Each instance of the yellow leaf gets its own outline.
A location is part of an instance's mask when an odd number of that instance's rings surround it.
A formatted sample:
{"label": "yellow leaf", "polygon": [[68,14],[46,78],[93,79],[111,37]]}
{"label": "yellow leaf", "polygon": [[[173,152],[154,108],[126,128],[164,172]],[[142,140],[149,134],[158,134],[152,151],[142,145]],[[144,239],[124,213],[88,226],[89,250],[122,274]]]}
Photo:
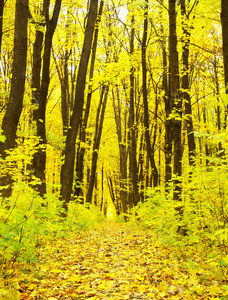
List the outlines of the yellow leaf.
{"label": "yellow leaf", "polygon": [[146,295],[152,299],[156,299],[154,298],[156,297],[154,293],[151,292]]}
{"label": "yellow leaf", "polygon": [[63,271],[60,269],[52,269],[51,272],[54,273],[61,273]]}
{"label": "yellow leaf", "polygon": [[68,280],[69,281],[73,282],[77,282],[81,280],[81,277],[78,275],[73,275],[69,277]]}
{"label": "yellow leaf", "polygon": [[141,281],[144,281],[145,278],[144,277],[140,275],[136,275],[136,278]]}
{"label": "yellow leaf", "polygon": [[210,286],[212,287],[208,287],[207,290],[210,294],[216,294],[220,293],[221,289],[219,286]]}
{"label": "yellow leaf", "polygon": [[201,296],[202,294],[203,296],[204,289],[202,287],[198,286],[192,286],[194,287],[190,287],[190,291],[194,292]]}
{"label": "yellow leaf", "polygon": [[221,281],[226,279],[223,272],[220,268],[216,268],[214,271],[214,276],[217,280]]}
{"label": "yellow leaf", "polygon": [[9,290],[5,289],[1,289],[0,292],[0,300],[20,300],[20,295],[19,291],[15,290],[16,289]]}
{"label": "yellow leaf", "polygon": [[4,288],[4,281],[1,277],[0,280],[0,288]]}

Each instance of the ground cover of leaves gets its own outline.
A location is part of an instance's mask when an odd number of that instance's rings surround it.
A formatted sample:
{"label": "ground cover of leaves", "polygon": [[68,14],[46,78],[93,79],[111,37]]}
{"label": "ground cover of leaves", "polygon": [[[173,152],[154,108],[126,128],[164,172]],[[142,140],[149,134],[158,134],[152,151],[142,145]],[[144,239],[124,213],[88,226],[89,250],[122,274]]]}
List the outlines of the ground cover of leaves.
{"label": "ground cover of leaves", "polygon": [[47,299],[51,300],[62,299],[68,300],[99,299],[114,299],[118,300],[126,299],[227,299],[228,292],[226,282],[222,282],[213,277],[207,268],[201,268],[198,255],[190,254],[190,257],[176,253],[173,249],[164,246],[156,240],[152,232],[139,230],[127,224],[117,224],[113,222],[106,222],[93,230],[76,233],[69,237],[51,241],[40,250],[39,261],[32,269],[24,270],[17,278],[20,296],[14,299]]}

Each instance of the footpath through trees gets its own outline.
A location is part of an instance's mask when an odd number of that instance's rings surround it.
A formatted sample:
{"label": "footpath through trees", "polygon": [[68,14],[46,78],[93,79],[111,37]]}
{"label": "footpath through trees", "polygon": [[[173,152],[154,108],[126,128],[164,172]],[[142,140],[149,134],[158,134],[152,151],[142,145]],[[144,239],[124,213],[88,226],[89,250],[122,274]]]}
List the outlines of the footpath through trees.
{"label": "footpath through trees", "polygon": [[202,254],[193,251],[185,252],[157,239],[152,231],[138,229],[134,226],[124,223],[107,222],[98,225],[94,230],[83,231],[55,240],[51,240],[40,248],[38,259],[39,263],[34,265],[34,268],[24,269],[19,272],[20,264],[14,266],[14,282],[18,282],[18,289],[5,290],[5,298],[1,296],[0,299],[48,299],[52,300],[59,299],[120,299],[207,299],[226,299],[228,293],[225,282],[221,280],[221,274],[208,268],[207,262],[202,260]]}

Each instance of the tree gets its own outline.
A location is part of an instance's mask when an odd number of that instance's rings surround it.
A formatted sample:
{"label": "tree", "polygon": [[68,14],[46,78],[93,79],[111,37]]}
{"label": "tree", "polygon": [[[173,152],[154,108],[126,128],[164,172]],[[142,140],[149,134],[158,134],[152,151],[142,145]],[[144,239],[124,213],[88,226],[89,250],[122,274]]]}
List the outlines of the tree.
{"label": "tree", "polygon": [[154,152],[152,149],[150,138],[149,129],[149,124],[148,105],[148,101],[147,96],[148,92],[147,87],[147,70],[146,55],[147,43],[148,21],[148,11],[149,7],[148,0],[146,0],[145,4],[144,21],[143,39],[142,44],[142,67],[143,93],[144,115],[144,123],[145,137],[147,149],[147,155],[148,155],[152,170],[153,184],[155,188],[158,184],[158,173],[154,157]]}
{"label": "tree", "polygon": [[0,54],[1,52],[2,39],[3,33],[3,15],[5,2],[4,0],[0,0]]}
{"label": "tree", "polygon": [[177,44],[176,16],[176,0],[169,0],[169,74],[170,72],[169,81],[169,100],[171,104],[172,110],[172,114],[170,117],[172,120],[172,126],[174,149],[173,148],[174,156],[173,168],[174,180],[174,200],[181,200],[181,181],[180,177],[182,174],[182,140],[181,136],[182,130],[182,103],[180,95],[179,67],[178,55]]}
{"label": "tree", "polygon": [[[226,96],[228,93],[228,42],[227,38],[228,34],[228,3],[226,0],[222,0],[221,3],[221,17],[222,31],[223,49],[223,54],[224,70],[224,74],[225,88]],[[228,107],[227,105],[226,112],[226,120],[224,121],[227,121],[227,115]]]}
{"label": "tree", "polygon": [[[12,73],[11,86],[9,100],[4,116],[2,124],[2,129],[6,139],[4,143],[0,141],[0,154],[4,160],[6,157],[6,150],[16,147],[16,137],[17,129],[20,117],[22,110],[24,94],[25,78],[26,70],[27,48],[27,35],[28,13],[28,0],[17,0],[16,3],[15,21],[14,40],[14,56],[12,69]],[[7,185],[12,183],[11,179],[10,174],[2,174],[1,181],[1,185]],[[5,197],[9,197],[11,193],[11,186],[3,191],[2,195]]]}
{"label": "tree", "polygon": [[81,121],[82,114],[84,102],[84,92],[86,83],[86,79],[87,71],[91,49],[93,37],[97,14],[98,0],[91,0],[88,15],[84,38],[84,42],[80,60],[77,78],[75,96],[75,100],[74,107],[70,122],[70,128],[68,129],[66,141],[65,151],[64,153],[65,157],[64,162],[61,169],[61,198],[63,202],[63,208],[67,211],[72,191],[73,178],[75,157],[75,143],[78,131]]}
{"label": "tree", "polygon": [[[46,180],[45,176],[46,162],[46,151],[45,146],[47,142],[46,135],[46,110],[48,93],[50,78],[50,62],[53,36],[56,28],[59,16],[61,5],[61,0],[56,0],[52,17],[53,18],[49,19],[49,15],[50,5],[49,0],[44,0],[43,5],[43,14],[45,18],[46,28],[44,44],[44,48],[42,70],[42,74],[41,83],[39,82],[40,78],[40,62],[41,48],[43,36],[38,30],[36,38],[37,44],[33,51],[37,51],[37,60],[35,63],[39,64],[37,67],[36,76],[32,77],[34,78],[33,84],[36,90],[36,94],[38,105],[37,112],[35,115],[35,119],[37,127],[37,134],[40,140],[38,150],[34,157],[33,163],[34,173],[35,176],[40,179],[41,183],[37,185],[37,189],[42,197],[46,192]],[[34,69],[36,66],[34,63]]]}
{"label": "tree", "polygon": [[87,95],[86,106],[82,122],[81,121],[80,140],[77,155],[76,170],[75,170],[77,178],[76,182],[77,182],[75,190],[75,194],[76,196],[80,196],[81,192],[81,186],[83,181],[84,159],[85,152],[86,132],[86,128],[87,128],[90,109],[92,97],[93,90],[93,86],[92,82],[94,73],[95,62],[96,58],[97,44],[98,40],[99,26],[103,9],[104,2],[102,0],[100,3],[99,10],[97,18],[97,22],[94,34],[94,36],[92,48],[91,63],[90,68],[89,81],[90,81],[88,90],[89,90],[88,94]]}
{"label": "tree", "polygon": [[101,93],[100,100],[97,111],[97,115],[96,119],[94,141],[93,145],[92,162],[89,185],[86,197],[86,202],[88,203],[92,203],[92,197],[95,180],[95,176],[97,167],[97,163],[99,150],[102,131],[104,119],[106,104],[107,104],[109,87],[108,85],[103,85]]}
{"label": "tree", "polygon": [[190,33],[189,18],[191,13],[198,2],[198,0],[196,0],[189,11],[188,13],[186,10],[186,5],[185,0],[181,0],[182,28],[183,33],[182,40],[183,40],[182,47],[183,74],[181,80],[181,86],[183,90],[182,94],[183,100],[185,107],[187,135],[189,152],[189,165],[194,165],[194,159],[196,154],[195,152],[196,148],[194,135],[193,128],[192,115],[192,111],[190,95],[190,91],[189,68],[189,52],[191,32]]}
{"label": "tree", "polygon": [[137,157],[136,150],[137,152],[136,135],[136,131],[135,126],[136,128],[135,117],[135,68],[133,64],[134,47],[135,31],[134,24],[135,22],[134,13],[131,18],[130,44],[130,52],[129,50],[130,56],[131,65],[130,72],[130,81],[129,104],[129,118],[128,122],[129,134],[129,170],[132,186],[133,193],[132,194],[133,199],[132,201],[133,205],[137,205],[140,199],[139,195],[138,186],[138,174],[137,161]]}
{"label": "tree", "polygon": [[[116,124],[116,128],[118,141],[119,151],[119,159],[120,181],[120,200],[122,205],[122,209],[123,213],[127,213],[128,205],[127,180],[127,161],[128,153],[127,155],[126,136],[127,119],[126,104],[124,113],[122,113],[123,107],[122,100],[121,102],[120,95],[120,88],[117,84],[112,92],[113,100],[114,115]],[[116,98],[116,103],[115,101]]]}

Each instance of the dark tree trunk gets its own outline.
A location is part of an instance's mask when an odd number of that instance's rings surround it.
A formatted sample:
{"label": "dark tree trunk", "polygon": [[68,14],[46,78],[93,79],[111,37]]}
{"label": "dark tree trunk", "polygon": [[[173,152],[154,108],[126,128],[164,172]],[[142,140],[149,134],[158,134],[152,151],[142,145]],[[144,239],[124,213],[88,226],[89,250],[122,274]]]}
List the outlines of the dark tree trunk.
{"label": "dark tree trunk", "polygon": [[[127,213],[128,206],[127,199],[127,157],[126,136],[126,113],[122,119],[122,109],[118,86],[116,86],[116,90],[117,106],[115,103],[115,95],[113,91],[113,105],[115,117],[117,132],[118,141],[120,156],[120,198],[122,206],[122,209],[123,213]],[[125,124],[123,126],[122,120],[123,120]]]}
{"label": "dark tree trunk", "polygon": [[1,53],[2,38],[3,36],[3,14],[4,10],[5,0],[0,0],[0,55]]}
{"label": "dark tree trunk", "polygon": [[[222,0],[221,3],[221,18],[222,30],[223,48],[223,57],[224,65],[225,83],[225,90],[227,95],[228,93],[228,1],[226,0]],[[227,115],[227,110],[226,112],[226,117]],[[228,111],[228,106],[227,109]],[[227,117],[226,118],[227,120]]]}
{"label": "dark tree trunk", "polygon": [[42,197],[46,192],[46,179],[45,175],[46,163],[46,142],[47,144],[46,135],[46,110],[48,91],[50,79],[49,76],[50,62],[52,43],[53,36],[56,28],[60,10],[61,6],[61,0],[56,0],[52,18],[49,21],[49,10],[50,0],[44,0],[43,8],[44,14],[46,21],[46,29],[44,45],[43,63],[42,76],[39,95],[38,96],[37,124],[37,134],[40,139],[39,144],[39,148],[37,152],[34,156],[33,164],[34,172],[35,176],[40,179],[40,184],[37,185],[37,190]]}
{"label": "dark tree trunk", "polygon": [[144,200],[145,183],[144,176],[144,154],[146,150],[144,146],[145,146],[144,141],[144,134],[141,134],[140,143],[138,159],[138,175],[139,187],[140,201],[143,202]]}
{"label": "dark tree trunk", "polygon": [[[135,94],[134,96],[135,90],[135,70],[134,66],[131,66],[130,75],[130,97],[129,118],[129,122],[128,126],[129,130],[129,162],[130,174],[133,192],[132,197],[132,203],[133,205],[137,205],[137,204],[140,200],[138,188],[138,171],[137,167],[136,140],[135,125],[136,127],[135,120]],[[134,53],[134,39],[135,35],[134,22],[134,17],[133,15],[131,22],[130,46],[130,55],[132,56]]]}
{"label": "dark tree trunk", "polygon": [[[107,179],[108,186],[111,199],[112,199],[113,204],[116,203],[116,198],[115,191],[113,185],[113,181],[111,176],[110,175]],[[106,214],[105,215],[106,217]]]}
{"label": "dark tree trunk", "polygon": [[[165,182],[167,187],[172,177],[172,169],[171,165],[172,161],[172,138],[173,140],[172,133],[172,121],[169,117],[172,111],[172,104],[170,101],[169,93],[168,80],[168,67],[166,45],[166,39],[167,38],[163,37],[162,42],[162,54],[163,72],[163,76],[162,87],[164,92],[165,108],[166,119],[165,122]],[[163,35],[164,33],[163,26],[162,24],[161,31]]]}
{"label": "dark tree trunk", "polygon": [[[88,120],[92,95],[92,84],[90,84],[89,87],[89,91],[87,97],[86,107],[83,120],[81,125],[80,140],[82,142],[82,146],[79,147],[77,155],[76,172],[77,179],[78,183],[75,189],[75,195],[79,197],[82,193],[81,192],[81,185],[83,181],[84,167],[84,163],[85,147],[84,147],[86,140],[86,131]],[[99,26],[103,9],[104,2],[102,0],[100,3],[99,10],[97,18],[97,22],[94,34],[93,47],[92,45],[91,62],[89,80],[92,81],[93,77],[96,54],[98,37],[99,30]]]}
{"label": "dark tree trunk", "polygon": [[63,49],[63,54],[61,58],[59,60],[54,54],[54,60],[56,67],[61,87],[61,111],[63,127],[63,136],[66,136],[69,125],[70,116],[72,112],[72,102],[71,104],[74,94],[74,85],[75,79],[76,69],[71,67],[69,64],[69,59],[72,55],[73,49],[68,50],[68,45],[70,32],[68,31],[69,23],[69,13],[67,10],[66,32],[66,36],[65,45]]}
{"label": "dark tree trunk", "polygon": [[101,94],[100,101],[97,112],[96,123],[96,128],[95,132],[93,148],[92,159],[92,163],[90,177],[89,185],[87,194],[86,198],[86,202],[88,203],[92,203],[92,199],[94,184],[96,171],[97,165],[98,156],[103,126],[104,117],[108,96],[109,87],[104,85],[103,85]]}
{"label": "dark tree trunk", "polygon": [[69,81],[68,76],[69,78],[68,65],[68,61],[71,54],[72,53],[69,53],[68,49],[66,49],[64,55],[63,75],[63,78],[61,78],[60,72],[58,72],[61,83],[61,109],[63,125],[63,133],[64,137],[67,133],[67,130],[69,126],[70,110],[70,96],[69,85]]}
{"label": "dark tree trunk", "polygon": [[173,108],[174,117],[172,117],[173,140],[174,144],[174,160],[173,173],[175,177],[174,182],[174,192],[173,196],[174,200],[181,200],[181,181],[180,177],[182,174],[182,141],[181,137],[182,129],[182,102],[180,98],[179,91],[179,72],[178,57],[177,44],[176,21],[176,0],[169,0],[169,45],[170,49],[169,54],[169,74],[170,72],[169,81],[169,96],[171,105]]}
{"label": "dark tree trunk", "polygon": [[[214,57],[214,59],[212,63],[213,65],[214,71],[215,87],[215,92],[217,99],[217,108],[216,106],[215,111],[217,118],[217,125],[218,133],[222,132],[221,131],[221,109],[219,96],[220,94],[219,80],[218,75],[219,63],[217,60],[217,56],[216,58],[217,52]],[[218,144],[218,154],[216,154],[220,157],[223,156],[224,152],[224,149],[222,148],[222,144],[220,141]]]}
{"label": "dark tree trunk", "polygon": [[[61,59],[57,59],[54,55],[54,59],[57,71],[61,86],[61,112],[63,128],[63,136],[67,136],[67,132],[70,125],[70,117],[72,113],[73,109],[74,90],[74,86],[76,75],[77,72],[75,68],[73,68],[72,63],[70,64],[68,63],[69,59],[72,55],[73,50],[64,49],[63,60],[63,64]],[[66,42],[67,44],[67,39]]]}
{"label": "dark tree trunk", "polygon": [[33,121],[38,122],[38,110],[39,100],[40,88],[41,74],[42,54],[41,56],[43,45],[43,39],[44,35],[42,31],[37,30],[36,32],[36,36],[35,41],[33,47],[33,57],[32,76],[32,94],[33,114]]}
{"label": "dark tree trunk", "polygon": [[[161,35],[157,34],[157,36],[162,37],[160,41],[160,43],[162,51],[162,64],[163,68],[162,83],[162,89],[164,92],[165,115],[165,147],[164,151],[165,155],[165,179],[166,189],[168,189],[170,180],[171,180],[172,176],[172,165],[171,167],[172,159],[172,144],[173,140],[172,133],[172,121],[169,117],[172,111],[172,104],[170,101],[169,93],[168,74],[168,57],[166,48],[167,42],[167,38],[165,34],[164,33],[164,26],[165,25],[161,24]],[[164,4],[164,0],[160,1],[162,8]],[[160,11],[161,19],[163,10]]]}
{"label": "dark tree trunk", "polygon": [[[207,141],[207,139],[204,139],[205,150],[206,158],[206,166],[210,165],[209,164],[209,160],[208,159],[209,155],[210,155],[208,146]],[[205,104],[205,102],[202,109],[203,109],[203,121],[205,125],[205,129],[207,126],[207,110]],[[209,133],[208,130],[207,133]],[[205,99],[206,101],[206,96]]]}
{"label": "dark tree trunk", "polygon": [[187,134],[189,153],[189,165],[193,165],[195,161],[195,141],[193,129],[192,114],[192,110],[190,97],[189,74],[189,57],[190,35],[190,29],[185,19],[188,19],[189,15],[187,15],[186,10],[185,0],[181,0],[181,12],[183,20],[182,26],[183,30],[183,49],[182,54],[183,68],[182,83],[182,87],[183,91],[182,96],[184,100],[186,117],[186,122]]}
{"label": "dark tree trunk", "polygon": [[74,107],[70,122],[70,128],[68,129],[66,141],[65,152],[65,160],[62,166],[61,171],[61,187],[60,196],[63,202],[63,208],[67,211],[69,201],[71,196],[72,190],[74,168],[75,158],[75,143],[79,127],[81,120],[84,102],[84,93],[86,81],[86,77],[89,60],[91,49],[96,18],[97,14],[98,0],[91,0],[88,15],[86,28],[85,32],[84,41],[79,67],[77,78],[75,96],[75,100]]}
{"label": "dark tree trunk", "polygon": [[155,188],[158,184],[158,173],[154,157],[154,152],[151,145],[149,130],[149,117],[148,112],[147,85],[147,76],[146,55],[147,41],[148,21],[148,10],[149,6],[148,4],[148,0],[146,0],[145,4],[144,13],[144,29],[143,33],[142,50],[142,68],[143,88],[143,94],[144,114],[144,123],[145,137],[147,149],[147,154],[149,158],[152,170],[153,184]]}
{"label": "dark tree trunk", "polygon": [[[6,156],[5,150],[15,147],[16,141],[16,134],[19,121],[22,110],[23,104],[24,91],[25,81],[26,67],[27,51],[27,34],[28,12],[28,0],[17,0],[16,3],[15,21],[14,42],[14,56],[12,70],[12,75],[11,88],[10,93],[9,100],[3,120],[2,125],[2,129],[6,139],[4,143],[0,142],[0,154],[4,160]],[[13,183],[9,174],[7,174],[2,176],[0,182],[1,186],[7,185]],[[2,195],[6,197],[10,196],[11,192],[11,187],[2,191]]]}

